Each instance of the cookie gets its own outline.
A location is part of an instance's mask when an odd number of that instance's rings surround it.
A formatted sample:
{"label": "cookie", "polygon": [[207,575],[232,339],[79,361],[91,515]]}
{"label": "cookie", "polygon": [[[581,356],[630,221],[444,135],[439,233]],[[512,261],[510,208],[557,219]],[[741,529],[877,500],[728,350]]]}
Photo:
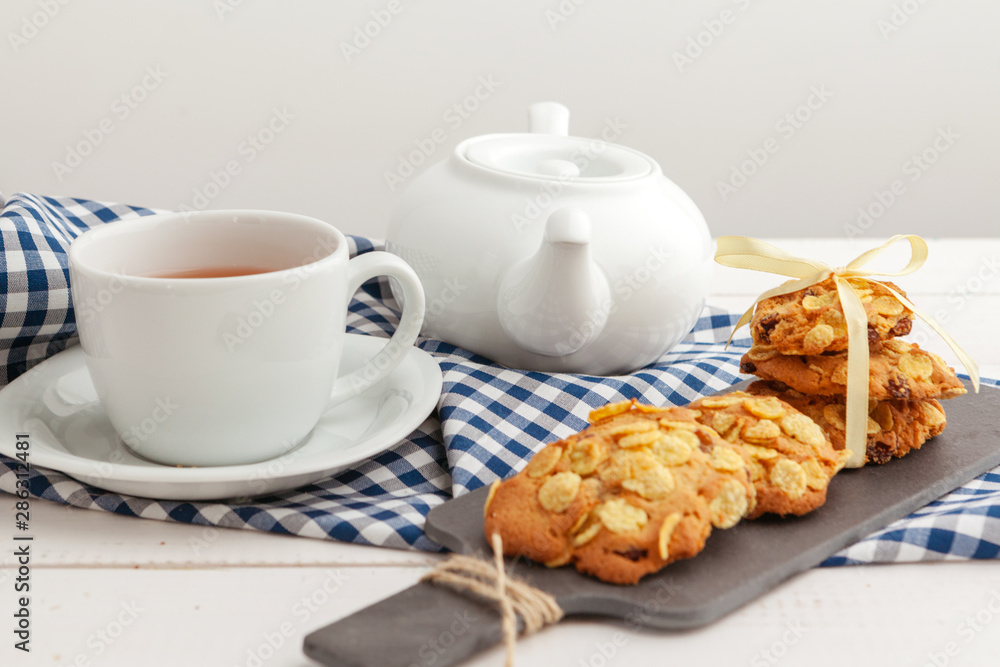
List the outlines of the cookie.
{"label": "cookie", "polygon": [[730,528],[754,508],[755,495],[745,454],[696,421],[693,411],[677,407],[658,409],[632,402],[616,403],[590,413],[591,427],[566,439],[550,444],[535,455],[520,474],[493,485],[486,503],[484,527],[487,537],[499,532],[507,555],[522,555],[552,567],[572,563],[580,571],[615,584],[631,584],[674,561],[694,556],[701,551],[713,528]]}
{"label": "cookie", "polygon": [[[950,367],[938,355],[921,349],[916,345],[896,339],[883,341],[879,350],[869,352],[869,397],[879,399],[917,400],[935,398],[952,398],[966,393],[966,389]],[[819,355],[782,355],[771,349],[754,346],[741,359],[740,372],[754,374],[765,380],[776,380],[804,394],[830,396],[844,396],[846,392],[848,352]]]}
{"label": "cookie", "polygon": [[[901,457],[914,449],[919,449],[924,442],[943,431],[946,425],[946,417],[942,405],[935,399],[914,401],[870,399],[868,409],[866,463],[884,464],[894,457]],[[834,447],[839,450],[845,449],[846,409],[843,398],[805,395],[776,382],[757,381],[751,384],[746,391],[754,395],[775,397],[791,405],[811,418],[827,433]]]}
{"label": "cookie", "polygon": [[[783,354],[811,355],[848,350],[847,328],[835,281],[831,277],[805,289],[783,295],[771,297],[758,303],[750,325],[754,345],[772,348]],[[912,312],[897,299],[885,286],[890,287],[905,296],[893,283],[882,283],[857,277],[847,279],[855,288],[867,315],[869,344],[876,349],[881,341],[908,334],[912,326]]]}
{"label": "cookie", "polygon": [[698,413],[696,420],[712,428],[726,440],[745,450],[751,461],[751,477],[756,490],[756,508],[746,517],[752,519],[766,513],[781,515],[803,515],[824,504],[830,479],[846,464],[849,452],[836,450],[822,429],[808,417],[787,403],[772,396],[754,396],[742,391],[702,398],[687,406]]}

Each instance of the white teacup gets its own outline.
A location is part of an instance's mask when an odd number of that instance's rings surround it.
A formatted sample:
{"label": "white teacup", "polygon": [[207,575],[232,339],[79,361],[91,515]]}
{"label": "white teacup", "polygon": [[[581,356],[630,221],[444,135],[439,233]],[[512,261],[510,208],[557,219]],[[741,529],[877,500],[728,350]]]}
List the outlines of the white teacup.
{"label": "white teacup", "polygon": [[[71,286],[82,348],[100,400],[115,430],[132,450],[149,460],[172,465],[207,466],[255,463],[284,453],[304,440],[328,408],[351,398],[388,375],[404,357],[420,331],[424,312],[424,294],[415,272],[402,260],[385,252],[372,252],[349,259],[346,239],[341,232],[319,220],[292,214],[261,211],[207,211],[191,213],[163,214],[113,223],[87,232],[73,242],[69,252]],[[399,326],[382,351],[353,374],[337,377],[344,337],[349,299],[363,282],[378,275],[392,276],[403,289],[405,304]],[[188,277],[221,274],[227,277]]]}

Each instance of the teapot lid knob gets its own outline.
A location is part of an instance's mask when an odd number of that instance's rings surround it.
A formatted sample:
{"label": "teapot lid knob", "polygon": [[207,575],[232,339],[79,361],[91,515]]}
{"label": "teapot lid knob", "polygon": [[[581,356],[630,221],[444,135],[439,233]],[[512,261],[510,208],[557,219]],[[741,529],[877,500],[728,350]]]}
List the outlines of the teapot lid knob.
{"label": "teapot lid knob", "polygon": [[562,136],[569,136],[569,109],[565,106],[556,102],[540,102],[530,105],[529,110],[529,132],[534,133]]}

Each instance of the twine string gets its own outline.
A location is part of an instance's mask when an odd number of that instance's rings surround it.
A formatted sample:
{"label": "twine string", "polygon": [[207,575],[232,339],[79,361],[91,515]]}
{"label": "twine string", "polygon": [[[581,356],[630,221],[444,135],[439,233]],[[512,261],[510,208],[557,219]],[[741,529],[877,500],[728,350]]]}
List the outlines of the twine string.
{"label": "twine string", "polygon": [[520,580],[508,577],[504,566],[502,540],[498,533],[494,533],[491,538],[493,562],[470,556],[454,555],[439,564],[420,580],[444,585],[463,593],[468,592],[496,603],[500,608],[506,655],[505,667],[513,667],[517,634],[517,617],[521,618],[524,626],[523,634],[528,635],[560,620],[564,614],[554,597]]}

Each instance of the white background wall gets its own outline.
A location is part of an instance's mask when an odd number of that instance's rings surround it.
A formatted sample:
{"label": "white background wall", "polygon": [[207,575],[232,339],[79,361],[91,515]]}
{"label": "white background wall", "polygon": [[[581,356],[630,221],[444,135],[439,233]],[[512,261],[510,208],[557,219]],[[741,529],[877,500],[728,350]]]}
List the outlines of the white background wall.
{"label": "white background wall", "polygon": [[[702,209],[713,232],[762,236],[918,233],[930,236],[998,236],[997,182],[1000,146],[1000,4],[994,0],[590,0],[576,6],[572,0],[369,0],[358,2],[231,0],[70,0],[5,0],[0,7],[0,91],[0,189],[113,200],[156,207],[270,208],[309,214],[329,220],[349,233],[382,234],[394,198],[383,176],[438,127],[448,135],[434,159],[469,135],[523,129],[528,103],[553,98],[572,108],[571,134],[596,135],[609,119],[627,124],[619,142],[651,154]],[[342,45],[389,5],[399,10],[368,44],[348,58]],[[475,93],[481,77],[501,83],[467,118],[446,114],[452,105]],[[243,142],[269,126],[276,108],[292,116],[260,151]],[[768,159],[742,182],[732,172],[770,139]],[[232,162],[240,172],[216,190],[211,175]],[[98,145],[78,163],[69,152],[81,143]],[[879,215],[856,227],[859,206]],[[925,153],[934,163],[919,167],[913,158]],[[798,112],[797,127],[783,117]],[[735,188],[720,194],[720,182]]]}

